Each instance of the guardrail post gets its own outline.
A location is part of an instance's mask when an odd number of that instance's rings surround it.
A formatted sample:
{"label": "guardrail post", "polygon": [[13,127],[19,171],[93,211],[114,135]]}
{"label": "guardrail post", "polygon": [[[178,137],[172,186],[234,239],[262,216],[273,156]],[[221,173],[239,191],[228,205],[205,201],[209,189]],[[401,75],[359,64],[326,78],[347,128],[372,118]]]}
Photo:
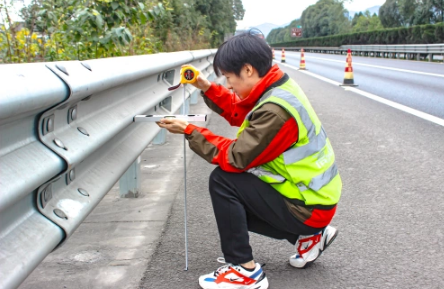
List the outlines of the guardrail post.
{"label": "guardrail post", "polygon": [[429,54],[428,58],[430,63],[431,61],[432,63],[433,58],[433,54]]}
{"label": "guardrail post", "polygon": [[191,100],[191,104],[197,104],[198,102],[198,96],[200,92],[200,90],[196,89],[192,94],[190,98]]}
{"label": "guardrail post", "polygon": [[165,143],[166,141],[167,130],[162,128],[152,141],[153,144],[160,145]]}
{"label": "guardrail post", "polygon": [[420,58],[420,53],[418,53],[417,56],[417,61],[418,61],[422,60]]}
{"label": "guardrail post", "polygon": [[120,194],[120,198],[136,198],[139,196],[140,180],[140,155],[133,163],[119,180]]}
{"label": "guardrail post", "polygon": [[190,111],[190,98],[187,98],[185,104],[182,105],[185,105],[185,114],[188,114]]}

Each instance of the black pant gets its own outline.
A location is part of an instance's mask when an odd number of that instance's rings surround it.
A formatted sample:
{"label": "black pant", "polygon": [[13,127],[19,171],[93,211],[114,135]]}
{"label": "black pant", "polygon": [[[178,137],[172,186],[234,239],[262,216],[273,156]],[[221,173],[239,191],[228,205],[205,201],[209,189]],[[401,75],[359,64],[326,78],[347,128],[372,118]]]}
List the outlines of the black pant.
{"label": "black pant", "polygon": [[218,167],[210,174],[209,188],[220,237],[222,250],[226,263],[241,264],[253,260],[252,250],[249,241],[249,231],[277,239],[287,239],[290,243],[295,244],[299,235],[309,235],[317,233],[320,229],[307,226],[293,216],[288,209],[284,201],[284,197],[270,185],[262,181],[257,177],[249,173],[232,173],[226,172]]}

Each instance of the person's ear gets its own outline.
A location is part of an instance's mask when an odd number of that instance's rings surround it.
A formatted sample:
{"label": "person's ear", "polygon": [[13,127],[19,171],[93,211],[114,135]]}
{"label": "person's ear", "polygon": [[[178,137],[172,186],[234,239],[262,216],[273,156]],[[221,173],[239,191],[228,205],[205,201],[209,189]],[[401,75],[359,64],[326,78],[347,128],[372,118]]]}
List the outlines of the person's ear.
{"label": "person's ear", "polygon": [[247,74],[247,76],[251,77],[253,74],[253,68],[251,64],[245,64],[244,68]]}

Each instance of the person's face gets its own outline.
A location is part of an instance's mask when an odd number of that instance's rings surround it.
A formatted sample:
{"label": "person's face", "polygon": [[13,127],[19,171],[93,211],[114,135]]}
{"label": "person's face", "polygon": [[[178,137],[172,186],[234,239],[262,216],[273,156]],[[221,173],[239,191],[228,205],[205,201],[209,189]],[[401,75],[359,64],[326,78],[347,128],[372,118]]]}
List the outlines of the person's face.
{"label": "person's face", "polygon": [[245,99],[250,93],[255,85],[260,79],[257,72],[251,65],[247,64],[242,68],[240,72],[240,76],[238,76],[234,73],[227,72],[223,72],[223,74],[227,80],[227,88],[230,89],[239,96],[240,99]]}

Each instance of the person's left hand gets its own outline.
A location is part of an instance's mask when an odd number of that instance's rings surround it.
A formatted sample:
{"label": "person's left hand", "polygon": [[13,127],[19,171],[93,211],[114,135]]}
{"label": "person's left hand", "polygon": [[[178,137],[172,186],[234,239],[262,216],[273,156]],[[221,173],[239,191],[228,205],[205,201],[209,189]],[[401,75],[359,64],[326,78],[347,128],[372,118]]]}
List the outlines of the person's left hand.
{"label": "person's left hand", "polygon": [[184,129],[188,126],[188,122],[184,120],[173,118],[166,118],[159,120],[161,121],[157,123],[159,127],[167,129],[170,133],[179,134],[184,134]]}

